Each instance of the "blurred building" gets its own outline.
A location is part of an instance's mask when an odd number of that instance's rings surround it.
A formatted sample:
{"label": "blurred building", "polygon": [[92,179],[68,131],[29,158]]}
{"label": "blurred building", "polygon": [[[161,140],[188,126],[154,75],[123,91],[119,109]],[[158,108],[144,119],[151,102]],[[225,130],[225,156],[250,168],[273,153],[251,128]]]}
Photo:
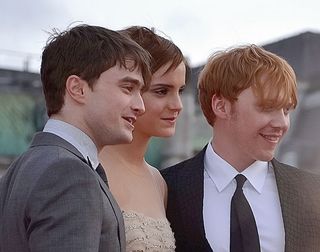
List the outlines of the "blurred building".
{"label": "blurred building", "polygon": [[[285,162],[320,174],[320,136],[318,132],[320,125],[320,34],[307,32],[298,35],[265,45],[264,48],[285,58],[293,67],[297,75],[299,92],[299,106],[293,113],[291,119],[291,129],[279,147],[277,154],[278,159]],[[0,177],[1,175],[1,167],[5,167],[18,155],[26,149],[34,132],[42,129],[46,119],[46,115],[39,74],[22,71],[0,69]],[[157,167],[162,168],[190,157],[204,147],[211,138],[211,129],[202,114],[197,99],[197,84],[198,74],[204,66],[200,66],[191,69],[191,77],[182,98],[184,108],[178,121],[175,135],[167,139],[153,138],[149,146],[146,158],[149,162]]]}
{"label": "blurred building", "polygon": [[0,150],[0,171],[10,163],[13,159],[27,148],[34,132],[41,130],[45,120],[45,109],[40,78],[39,74],[21,71],[2,69],[0,69]]}

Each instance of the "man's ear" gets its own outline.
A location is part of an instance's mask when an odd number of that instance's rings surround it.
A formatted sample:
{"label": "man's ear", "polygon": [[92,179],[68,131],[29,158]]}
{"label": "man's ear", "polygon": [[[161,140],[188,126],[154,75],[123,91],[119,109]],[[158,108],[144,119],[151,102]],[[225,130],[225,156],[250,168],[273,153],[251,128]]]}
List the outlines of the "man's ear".
{"label": "man's ear", "polygon": [[211,102],[212,111],[213,111],[217,118],[226,119],[230,118],[231,114],[231,103],[225,98],[221,96],[217,96],[215,93],[212,97]]}
{"label": "man's ear", "polygon": [[71,98],[75,101],[79,103],[84,103],[85,99],[85,94],[87,91],[87,85],[88,85],[86,81],[82,80],[79,76],[75,75],[72,75],[68,77],[66,81],[66,91]]}

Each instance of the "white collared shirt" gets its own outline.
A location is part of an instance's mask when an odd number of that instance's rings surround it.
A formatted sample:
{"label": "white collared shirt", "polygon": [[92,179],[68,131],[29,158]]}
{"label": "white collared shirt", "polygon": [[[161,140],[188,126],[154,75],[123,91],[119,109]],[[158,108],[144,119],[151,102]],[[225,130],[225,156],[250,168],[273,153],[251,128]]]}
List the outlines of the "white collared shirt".
{"label": "white collared shirt", "polygon": [[91,138],[78,128],[72,125],[67,123],[60,120],[53,119],[49,119],[44,127],[43,132],[47,132],[52,133],[62,138],[71,144],[82,154],[85,159],[89,158],[93,168],[97,167],[99,163],[97,149]]}
{"label": "white collared shirt", "polygon": [[[211,144],[208,144],[204,159],[204,187],[203,214],[206,237],[213,251],[222,252],[228,252],[230,248],[230,217],[231,199],[236,189],[236,182],[234,178],[239,172],[214,152]],[[249,203],[254,214],[259,236],[261,252],[283,252],[285,244],[285,234],[280,203],[274,172],[272,165],[267,162],[257,161],[240,173],[246,176],[247,180],[243,187],[243,191]]]}

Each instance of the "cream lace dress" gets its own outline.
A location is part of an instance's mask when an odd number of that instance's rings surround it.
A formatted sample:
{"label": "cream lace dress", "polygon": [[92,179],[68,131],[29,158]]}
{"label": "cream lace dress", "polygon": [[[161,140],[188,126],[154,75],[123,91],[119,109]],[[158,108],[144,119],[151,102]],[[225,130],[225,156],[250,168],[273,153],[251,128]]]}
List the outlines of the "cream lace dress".
{"label": "cream lace dress", "polygon": [[142,252],[146,251],[155,252],[171,252],[175,251],[175,241],[173,233],[171,229],[169,221],[166,218],[162,219],[155,219],[133,211],[122,211],[124,219],[125,226],[126,240],[126,252]]}

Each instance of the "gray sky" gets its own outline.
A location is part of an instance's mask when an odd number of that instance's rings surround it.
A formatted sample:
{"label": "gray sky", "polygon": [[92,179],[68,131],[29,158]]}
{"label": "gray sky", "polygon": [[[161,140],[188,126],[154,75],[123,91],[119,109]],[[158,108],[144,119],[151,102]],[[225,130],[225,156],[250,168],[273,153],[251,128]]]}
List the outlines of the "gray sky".
{"label": "gray sky", "polygon": [[233,1],[199,0],[195,1],[187,0],[160,0],[156,1],[150,0],[120,0],[116,1],[100,0],[0,0],[0,29],[1,33],[0,48],[0,67],[22,68],[24,59],[29,55],[31,70],[38,71],[41,51],[48,37],[47,31],[56,28],[63,30],[73,22],[85,23],[103,26],[112,29],[120,29],[132,25],[143,25],[149,27],[154,27],[164,33],[175,42],[189,59],[193,67],[205,62],[208,56],[217,50],[227,48],[231,46],[252,43],[263,44],[271,42],[307,31],[320,32],[320,0],[270,0],[266,1],[252,0]]}

